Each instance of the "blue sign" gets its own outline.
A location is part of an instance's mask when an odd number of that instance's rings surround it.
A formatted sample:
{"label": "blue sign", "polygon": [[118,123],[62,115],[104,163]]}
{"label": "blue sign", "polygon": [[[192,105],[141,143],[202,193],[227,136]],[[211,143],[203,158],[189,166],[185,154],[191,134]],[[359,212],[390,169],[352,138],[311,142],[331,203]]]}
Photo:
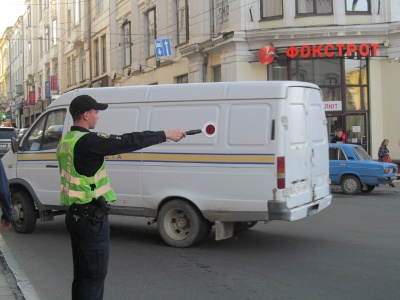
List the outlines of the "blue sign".
{"label": "blue sign", "polygon": [[50,87],[50,81],[46,81],[45,84],[45,97],[46,99],[50,99],[51,98]]}
{"label": "blue sign", "polygon": [[166,38],[168,39],[155,40],[155,49],[156,57],[160,57],[173,55],[172,54],[170,40],[170,39]]}

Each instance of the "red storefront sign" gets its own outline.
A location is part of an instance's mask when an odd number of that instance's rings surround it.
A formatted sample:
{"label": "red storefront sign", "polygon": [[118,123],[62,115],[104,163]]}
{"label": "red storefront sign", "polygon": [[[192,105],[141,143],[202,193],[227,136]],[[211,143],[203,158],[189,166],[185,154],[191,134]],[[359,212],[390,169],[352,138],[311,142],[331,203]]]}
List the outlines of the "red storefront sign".
{"label": "red storefront sign", "polygon": [[29,104],[31,105],[35,105],[36,103],[36,98],[35,91],[29,91]]}
{"label": "red storefront sign", "polygon": [[50,78],[50,91],[53,95],[54,94],[58,92],[57,80],[57,76],[55,75],[51,75]]}
{"label": "red storefront sign", "polygon": [[347,56],[351,56],[358,52],[361,57],[372,56],[377,56],[377,49],[379,46],[379,44],[359,44],[361,45],[353,44],[327,44],[325,45],[304,45],[300,47],[290,46],[286,51],[286,55],[290,58],[295,58],[299,56],[303,58],[318,58],[339,56],[340,57]]}

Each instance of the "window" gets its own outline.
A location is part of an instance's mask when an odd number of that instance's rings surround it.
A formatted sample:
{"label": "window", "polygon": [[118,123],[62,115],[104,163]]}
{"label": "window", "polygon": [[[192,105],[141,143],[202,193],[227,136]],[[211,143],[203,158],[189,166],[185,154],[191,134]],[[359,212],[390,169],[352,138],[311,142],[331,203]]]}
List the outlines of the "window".
{"label": "window", "polygon": [[367,64],[365,59],[353,59],[345,58],[345,77],[346,91],[345,89],[346,97],[345,95],[346,103],[346,110],[355,111],[363,111],[368,110],[368,100],[367,77]]}
{"label": "window", "polygon": [[67,12],[67,37],[70,37],[71,35],[71,21],[72,23],[71,16],[71,12],[69,9]]}
{"label": "window", "polygon": [[32,45],[30,41],[28,44],[28,62],[29,64],[32,63]]}
{"label": "window", "polygon": [[50,47],[50,31],[48,26],[46,26],[45,29],[45,51],[49,51]]}
{"label": "window", "polygon": [[283,0],[262,0],[261,3],[261,17],[262,19],[267,18],[282,18],[283,16]]}
{"label": "window", "polygon": [[132,65],[131,64],[131,24],[130,22],[123,24],[124,46],[124,67]]}
{"label": "window", "polygon": [[69,56],[67,59],[67,86],[70,87],[71,85],[71,60]]}
{"label": "window", "polygon": [[40,58],[43,58],[43,38],[41,37],[39,37],[39,46],[40,54]]}
{"label": "window", "polygon": [[156,38],[156,23],[155,21],[156,9],[154,8],[149,11],[148,10],[147,16],[148,34],[148,56],[154,56],[155,54],[154,42]]}
{"label": "window", "polygon": [[298,16],[305,15],[311,15],[328,14],[332,14],[333,12],[332,0],[297,0],[296,3],[296,13]]}
{"label": "window", "polygon": [[107,61],[106,44],[106,35],[104,35],[101,37],[102,57],[102,71],[103,73],[107,72]]}
{"label": "window", "polygon": [[95,53],[94,57],[95,61],[95,76],[99,76],[99,43],[97,38],[94,42],[94,49]]}
{"label": "window", "polygon": [[43,150],[56,149],[58,145],[61,140],[66,113],[65,109],[53,111],[42,115],[40,119],[33,128],[29,130],[22,146],[22,151],[36,151]]}
{"label": "window", "polygon": [[370,0],[345,0],[346,10],[346,14],[367,14],[371,12],[371,5]]}
{"label": "window", "polygon": [[72,85],[75,85],[76,83],[76,59],[74,55],[72,57],[71,63],[72,67],[71,78],[72,76],[71,81]]}
{"label": "window", "polygon": [[27,24],[28,22],[27,26],[28,28],[31,27],[31,7],[29,7],[31,6],[27,7]]}
{"label": "window", "polygon": [[44,6],[43,5],[43,0],[40,0],[39,3],[39,20],[43,19],[42,18],[42,11]]}
{"label": "window", "polygon": [[189,39],[189,30],[188,9],[188,5],[187,0],[177,0],[177,12],[178,38],[178,44],[186,43]]}
{"label": "window", "polygon": [[178,77],[176,77],[176,83],[179,84],[188,83],[188,75],[186,74]]}
{"label": "window", "polygon": [[57,19],[54,19],[52,22],[52,39],[53,45],[56,45],[57,43]]}
{"label": "window", "polygon": [[80,12],[80,0],[74,0],[75,2],[75,9],[74,7],[75,13],[75,25],[78,25],[80,22],[80,17],[81,19]]}
{"label": "window", "polygon": [[103,0],[96,0],[96,11],[99,16],[100,12],[101,14],[103,10]]}
{"label": "window", "polygon": [[213,82],[221,82],[221,67],[220,65],[218,66],[213,67]]}
{"label": "window", "polygon": [[81,47],[80,50],[80,80],[82,81],[86,80],[86,57],[84,47]]}

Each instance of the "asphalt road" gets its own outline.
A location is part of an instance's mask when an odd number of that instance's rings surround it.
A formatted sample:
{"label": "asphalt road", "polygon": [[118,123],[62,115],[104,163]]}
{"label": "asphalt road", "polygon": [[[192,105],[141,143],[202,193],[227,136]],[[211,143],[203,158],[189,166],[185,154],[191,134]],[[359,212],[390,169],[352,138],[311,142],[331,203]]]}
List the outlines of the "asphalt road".
{"label": "asphalt road", "polygon": [[[111,217],[111,249],[109,271],[106,282],[105,299],[164,299],[239,299],[342,299],[399,299],[400,289],[400,183],[397,188],[381,187],[369,194],[346,196],[335,190],[333,204],[321,213],[299,221],[291,222],[276,221],[266,224],[257,224],[253,229],[237,234],[234,238],[222,241],[215,241],[212,236],[202,244],[194,248],[180,249],[165,246],[158,235],[155,225],[147,226],[146,219],[127,217]],[[54,222],[38,223],[35,233],[24,235],[11,230],[1,234],[42,300],[70,299],[70,287],[72,279],[72,261],[69,240],[62,216],[58,216]]]}

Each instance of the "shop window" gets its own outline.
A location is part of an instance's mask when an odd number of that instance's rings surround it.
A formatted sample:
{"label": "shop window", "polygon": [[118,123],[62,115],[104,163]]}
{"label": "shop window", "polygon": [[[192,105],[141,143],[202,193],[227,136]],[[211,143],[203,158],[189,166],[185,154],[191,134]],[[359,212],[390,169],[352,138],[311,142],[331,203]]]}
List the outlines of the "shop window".
{"label": "shop window", "polygon": [[297,0],[296,3],[296,15],[299,16],[320,15],[332,14],[333,12],[333,7],[332,0]]}
{"label": "shop window", "polygon": [[221,82],[221,65],[217,65],[219,66],[214,66],[213,69],[213,82]]}
{"label": "shop window", "polygon": [[371,12],[371,1],[369,0],[345,0],[346,10],[346,14],[370,14]]}
{"label": "shop window", "polygon": [[188,75],[186,74],[178,77],[176,77],[176,83],[179,84],[188,83]]}
{"label": "shop window", "polygon": [[264,19],[271,19],[282,18],[283,16],[283,0],[262,0],[261,3],[261,18]]}
{"label": "shop window", "polygon": [[287,65],[287,59],[284,57],[279,57],[275,59],[275,60],[273,64],[268,65],[268,80],[288,80]]}
{"label": "shop window", "polygon": [[349,111],[363,111],[368,110],[368,92],[367,87],[346,87],[346,110]]}

